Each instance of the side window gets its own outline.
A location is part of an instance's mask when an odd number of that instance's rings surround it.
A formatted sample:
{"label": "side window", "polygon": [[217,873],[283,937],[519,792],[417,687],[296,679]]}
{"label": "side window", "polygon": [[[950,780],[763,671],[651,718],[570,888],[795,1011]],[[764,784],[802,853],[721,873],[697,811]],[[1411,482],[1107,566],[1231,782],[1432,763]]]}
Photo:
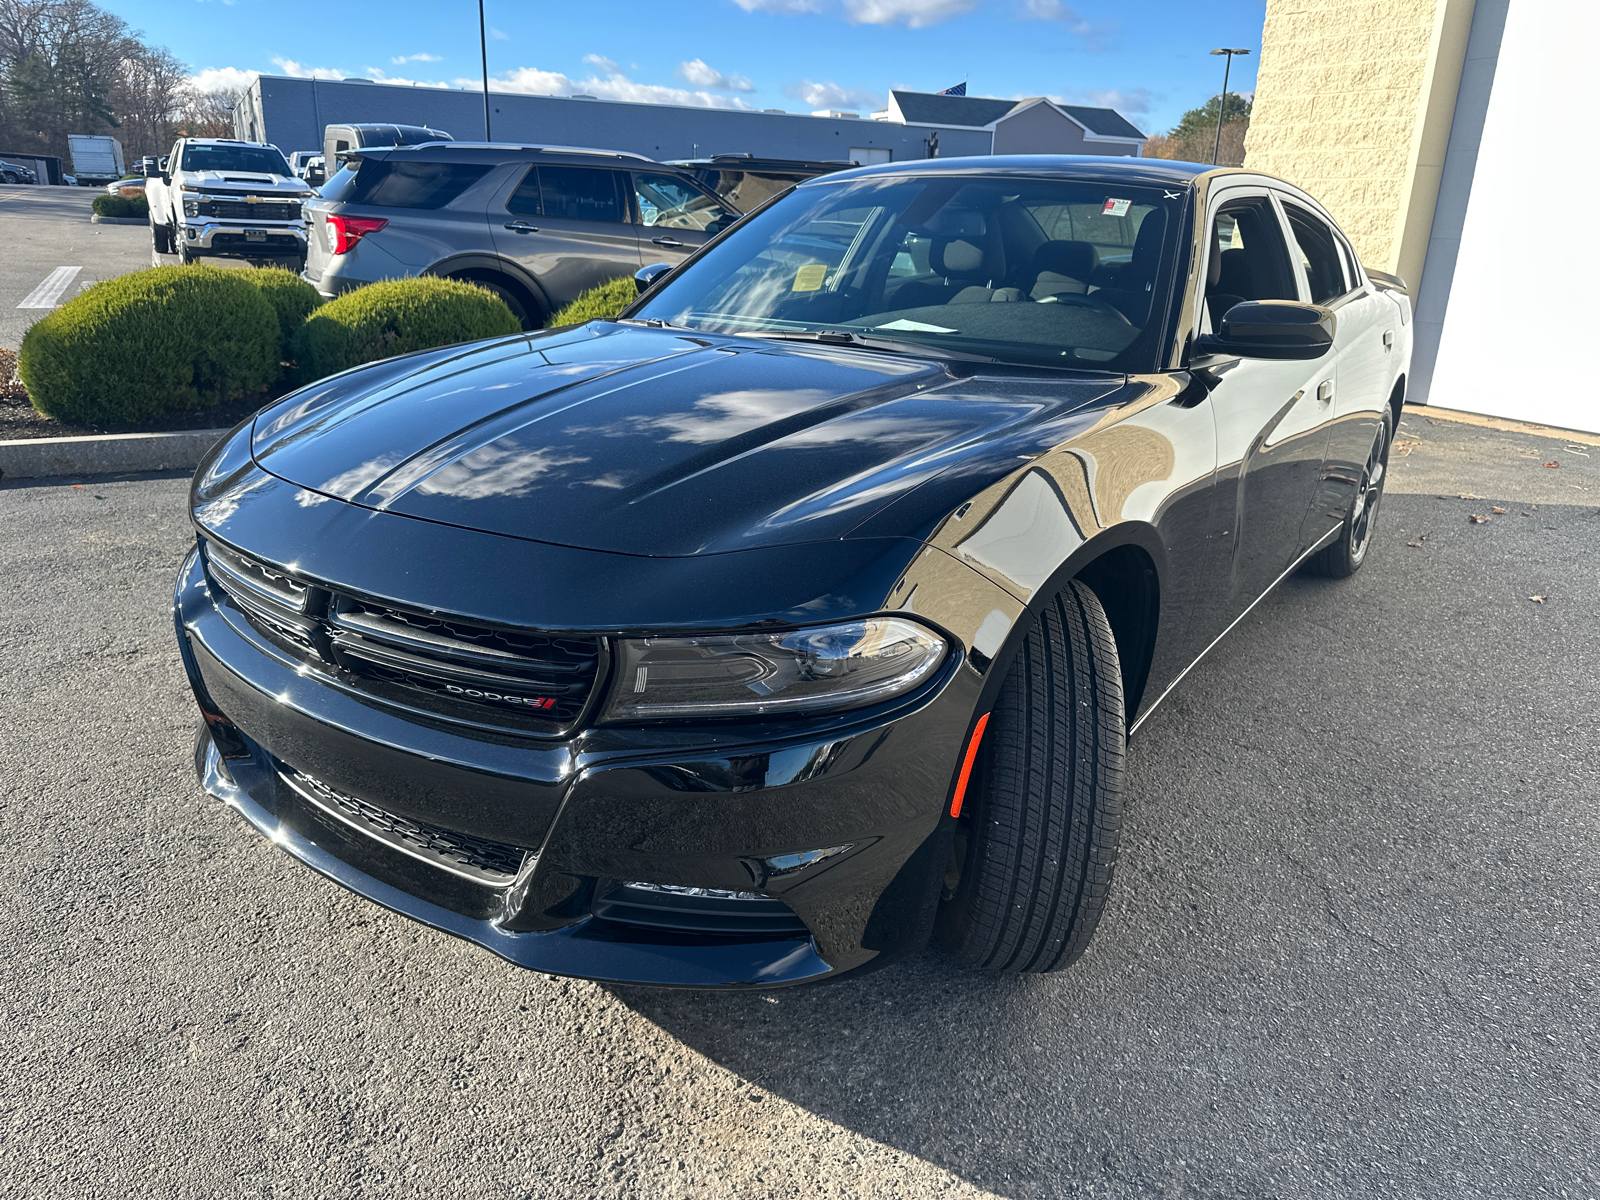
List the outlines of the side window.
{"label": "side window", "polygon": [[618,173],[593,168],[560,166],[542,166],[537,169],[542,202],[542,216],[551,219],[620,223],[624,220],[623,207],[617,186]]}
{"label": "side window", "polygon": [[1281,229],[1274,210],[1264,197],[1228,202],[1214,218],[1207,270],[1206,311],[1212,330],[1219,328],[1222,315],[1235,304],[1246,300],[1299,299]]}
{"label": "side window", "polygon": [[656,228],[715,232],[729,221],[729,211],[712,198],[689,185],[684,179],[669,175],[634,173],[632,177],[641,224]]}
{"label": "side window", "polygon": [[485,175],[491,169],[486,165],[400,160],[366,160],[358,171],[354,188],[346,198],[350,203],[385,207],[426,209],[439,209],[450,203]]}
{"label": "side window", "polygon": [[510,213],[526,216],[543,216],[539,180],[539,169],[531,166],[506,203],[506,208]]}
{"label": "side window", "polygon": [[1296,242],[1296,248],[1307,278],[1313,303],[1322,304],[1341,296],[1348,290],[1338,246],[1332,232],[1324,222],[1299,206],[1285,202],[1284,209]]}

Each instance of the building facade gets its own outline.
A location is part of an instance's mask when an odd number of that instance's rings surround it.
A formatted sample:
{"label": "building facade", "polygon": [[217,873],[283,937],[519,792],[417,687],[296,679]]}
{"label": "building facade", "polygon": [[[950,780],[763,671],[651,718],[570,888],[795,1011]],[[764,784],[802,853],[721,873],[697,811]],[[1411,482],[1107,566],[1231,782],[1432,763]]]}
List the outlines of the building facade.
{"label": "building facade", "polygon": [[[1577,297],[1577,280],[1592,278],[1600,268],[1595,238],[1529,238],[1551,209],[1544,175],[1572,176],[1560,152],[1571,128],[1584,128],[1599,107],[1579,61],[1600,38],[1600,5],[1582,0],[1269,0],[1245,166],[1289,179],[1321,199],[1349,233],[1364,261],[1407,279],[1416,303],[1416,347],[1408,400],[1587,431],[1600,431],[1600,403],[1574,391],[1564,359],[1592,337]],[[1486,355],[1516,354],[1514,374]]]}

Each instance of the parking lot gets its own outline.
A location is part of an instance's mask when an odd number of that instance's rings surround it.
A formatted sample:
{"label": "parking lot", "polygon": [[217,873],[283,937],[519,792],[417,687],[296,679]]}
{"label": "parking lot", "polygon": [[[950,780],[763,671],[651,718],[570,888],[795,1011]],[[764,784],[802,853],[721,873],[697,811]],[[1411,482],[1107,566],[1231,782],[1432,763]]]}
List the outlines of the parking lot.
{"label": "parking lot", "polygon": [[[1599,1196],[1600,927],[1600,622],[1600,449],[1409,415],[1371,563],[1347,583],[1293,579],[1260,605],[1149,721],[1131,747],[1128,828],[1110,913],[1085,960],[1064,975],[1020,979],[954,971],[935,952],[854,982],[774,994],[661,993],[534,976],[354,897],[296,864],[198,791],[189,761],[194,715],[172,644],[168,589],[189,538],[180,476],[0,483],[0,567],[12,583],[0,665],[10,729],[1,743],[0,1040],[6,1062],[0,1192],[30,1196],[423,1196],[1574,1197]],[[35,276],[61,263],[37,244],[24,250]]]}

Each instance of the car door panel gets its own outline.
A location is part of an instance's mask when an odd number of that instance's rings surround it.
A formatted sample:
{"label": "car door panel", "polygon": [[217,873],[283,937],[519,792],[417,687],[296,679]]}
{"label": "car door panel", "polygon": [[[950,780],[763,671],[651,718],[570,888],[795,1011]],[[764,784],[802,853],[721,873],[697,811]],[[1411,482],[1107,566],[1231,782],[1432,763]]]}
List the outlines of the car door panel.
{"label": "car door panel", "polygon": [[672,174],[636,171],[631,174],[635,229],[643,262],[667,262],[675,265],[686,258],[738,216],[708,193],[701,192],[686,179]]}
{"label": "car door panel", "polygon": [[511,179],[492,203],[489,223],[499,254],[520,264],[539,284],[552,307],[567,304],[584,291],[615,277],[634,274],[641,264],[636,230],[626,219],[628,212],[622,186],[627,176],[622,172],[583,166],[538,165]]}

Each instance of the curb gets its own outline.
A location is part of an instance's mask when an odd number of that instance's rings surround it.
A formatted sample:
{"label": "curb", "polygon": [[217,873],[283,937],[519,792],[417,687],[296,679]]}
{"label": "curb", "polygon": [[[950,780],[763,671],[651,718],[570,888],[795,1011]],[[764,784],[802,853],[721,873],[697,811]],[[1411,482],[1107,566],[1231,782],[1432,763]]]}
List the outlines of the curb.
{"label": "curb", "polygon": [[1403,406],[1406,414],[1470,425],[1505,432],[1510,432],[1587,445],[1600,446],[1600,433],[1572,430],[1451,409],[1433,405],[1407,405]]}
{"label": "curb", "polygon": [[168,432],[121,434],[0,441],[0,478],[7,480],[58,476],[145,472],[193,468],[228,430],[209,429]]}
{"label": "curb", "polygon": [[148,218],[116,217],[103,216],[99,214],[91,214],[90,223],[100,224],[123,225],[148,225]]}

